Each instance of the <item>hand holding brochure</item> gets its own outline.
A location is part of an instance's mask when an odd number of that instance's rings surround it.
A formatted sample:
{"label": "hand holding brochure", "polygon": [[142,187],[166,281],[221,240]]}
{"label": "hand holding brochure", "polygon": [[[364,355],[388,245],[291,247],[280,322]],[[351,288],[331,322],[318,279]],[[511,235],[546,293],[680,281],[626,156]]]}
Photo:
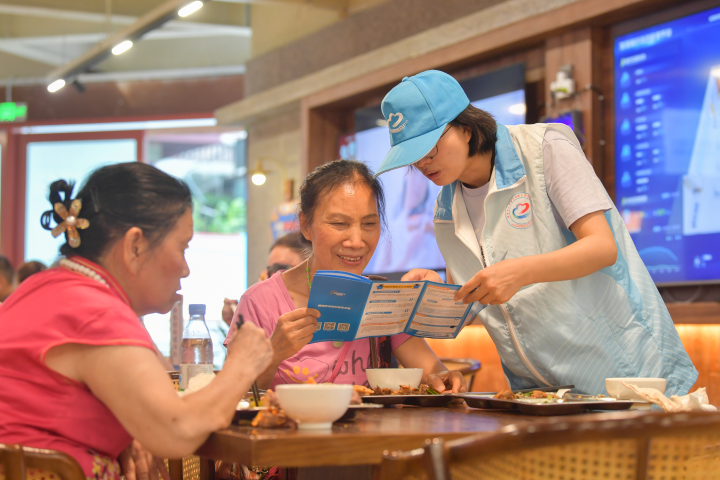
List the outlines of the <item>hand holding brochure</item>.
{"label": "hand holding brochure", "polygon": [[351,341],[356,339],[405,333],[413,336],[429,338],[455,338],[466,322],[471,305],[453,301],[454,294],[461,286],[426,281],[410,282],[374,281],[362,276],[340,271],[318,271],[313,279],[308,306],[321,312],[317,329],[310,344],[325,341]]}

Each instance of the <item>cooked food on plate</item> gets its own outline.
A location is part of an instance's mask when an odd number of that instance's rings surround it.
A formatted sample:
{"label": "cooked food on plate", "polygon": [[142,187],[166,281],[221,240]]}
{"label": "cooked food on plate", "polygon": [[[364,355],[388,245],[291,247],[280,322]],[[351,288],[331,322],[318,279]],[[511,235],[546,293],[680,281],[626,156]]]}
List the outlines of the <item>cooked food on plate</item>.
{"label": "cooked food on plate", "polygon": [[283,410],[278,407],[272,406],[259,412],[252,421],[251,424],[253,427],[270,428],[277,428],[287,426],[293,426],[294,422],[287,417]]}
{"label": "cooked food on plate", "polygon": [[556,394],[549,392],[544,392],[536,390],[529,392],[522,393],[520,392],[515,393],[509,390],[505,390],[497,393],[494,398],[509,400],[524,399],[530,398],[531,399],[542,399],[559,398]]}
{"label": "cooked food on plate", "polygon": [[441,394],[431,387],[425,384],[421,384],[417,389],[408,385],[400,385],[400,389],[397,390],[393,390],[389,388],[383,388],[377,387],[373,390],[366,388],[361,392],[356,389],[357,392],[362,396],[368,395],[372,396],[387,395],[437,395]]}
{"label": "cooked food on plate", "polygon": [[361,396],[370,395],[373,393],[373,390],[363,385],[354,385],[353,388],[356,393]]}

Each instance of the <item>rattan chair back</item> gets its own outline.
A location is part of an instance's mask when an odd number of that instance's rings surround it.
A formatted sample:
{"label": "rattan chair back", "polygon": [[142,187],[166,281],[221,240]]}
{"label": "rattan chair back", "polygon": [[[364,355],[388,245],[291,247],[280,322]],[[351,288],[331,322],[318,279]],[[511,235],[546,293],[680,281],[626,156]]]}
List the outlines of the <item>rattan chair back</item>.
{"label": "rattan chair back", "polygon": [[4,476],[4,480],[22,480],[38,478],[66,480],[85,480],[84,472],[76,460],[69,455],[58,451],[11,445],[0,444],[0,465],[2,469],[0,476]]}
{"label": "rattan chair back", "polygon": [[408,452],[385,453],[379,474],[380,480],[506,480],[587,480],[592,479],[653,480],[720,480],[720,413],[645,414],[638,415],[632,412],[626,414],[607,414],[595,416],[579,416],[542,424],[525,425],[521,424],[505,427],[495,434],[481,438],[477,436],[449,442],[438,439],[428,440],[425,447]]}

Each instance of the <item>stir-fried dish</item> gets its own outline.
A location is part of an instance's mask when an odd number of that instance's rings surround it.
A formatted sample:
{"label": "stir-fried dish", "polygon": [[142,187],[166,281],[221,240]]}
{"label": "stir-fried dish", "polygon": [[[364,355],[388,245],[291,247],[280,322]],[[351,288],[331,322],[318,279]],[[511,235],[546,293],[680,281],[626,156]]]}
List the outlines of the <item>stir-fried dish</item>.
{"label": "stir-fried dish", "polygon": [[526,399],[546,399],[559,398],[556,394],[549,392],[544,392],[536,390],[529,392],[523,392],[525,393],[518,392],[516,393],[509,390],[505,390],[497,393],[494,398],[509,400]]}
{"label": "stir-fried dish", "polygon": [[368,395],[370,396],[403,395],[438,395],[441,393],[434,390],[430,385],[422,384],[417,388],[412,387],[409,385],[400,385],[400,389],[397,390],[393,390],[389,388],[383,388],[377,387],[373,390],[363,386],[363,391],[358,391],[357,386],[356,387],[356,391],[362,396]]}

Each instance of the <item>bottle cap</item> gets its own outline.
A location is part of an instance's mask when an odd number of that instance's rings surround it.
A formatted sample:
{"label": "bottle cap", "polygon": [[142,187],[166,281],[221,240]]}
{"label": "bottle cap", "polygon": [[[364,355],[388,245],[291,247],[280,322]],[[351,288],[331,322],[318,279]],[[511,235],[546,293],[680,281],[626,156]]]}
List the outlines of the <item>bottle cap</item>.
{"label": "bottle cap", "polygon": [[189,312],[190,316],[197,315],[205,315],[206,311],[206,305],[202,304],[190,304],[189,307]]}

